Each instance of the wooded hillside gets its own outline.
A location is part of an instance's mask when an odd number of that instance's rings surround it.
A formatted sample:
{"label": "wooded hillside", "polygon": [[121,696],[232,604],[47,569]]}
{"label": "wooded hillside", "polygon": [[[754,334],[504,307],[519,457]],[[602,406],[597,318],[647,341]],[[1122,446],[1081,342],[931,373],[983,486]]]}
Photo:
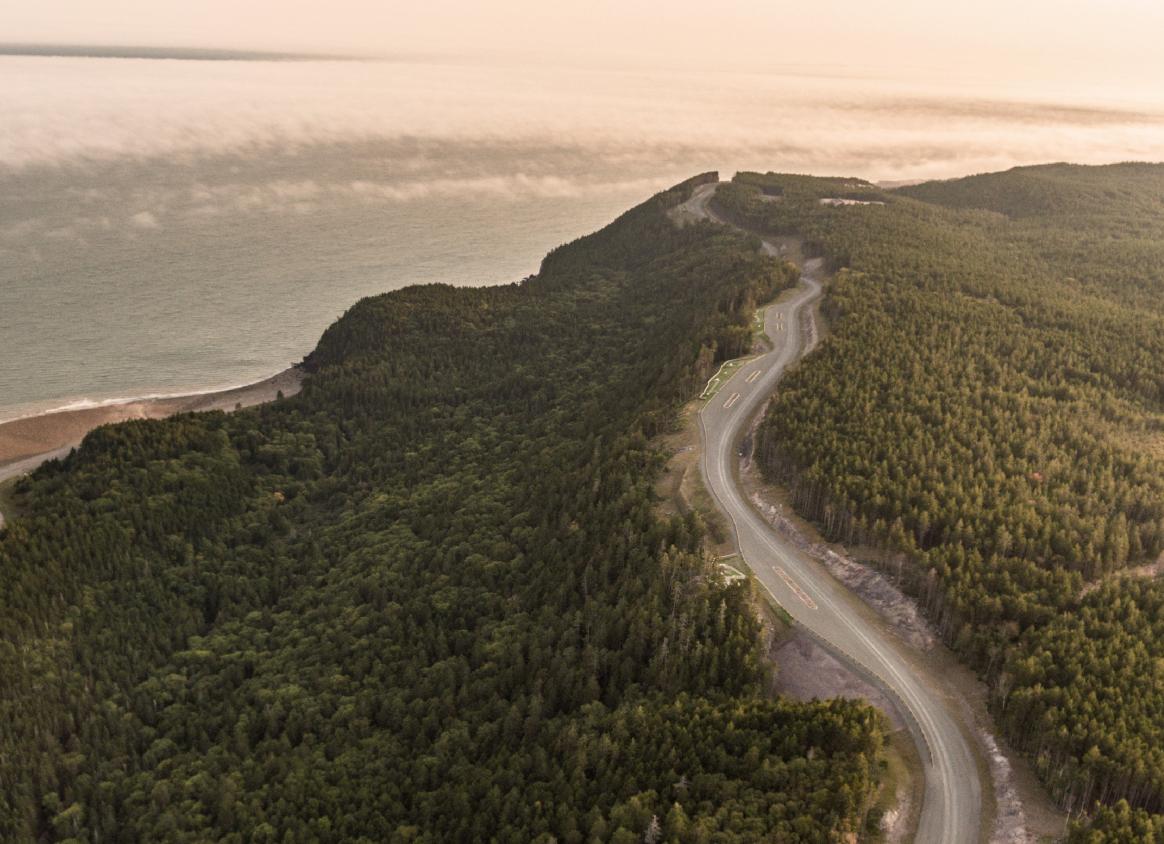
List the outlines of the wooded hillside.
{"label": "wooded hillside", "polygon": [[688,196],[695,180],[650,200],[598,233],[552,252],[533,279],[495,288],[415,287],[361,301],[327,331],[310,357],[302,394],[252,411],[127,423],[95,431],[68,460],[47,464],[17,490],[20,513],[0,541],[0,838],[7,841],[725,842],[767,840],[831,841],[862,826],[882,741],[877,713],[853,702],[799,704],[768,698],[747,586],[725,584],[699,551],[699,518],[657,518],[652,486],[663,459],[650,442],[747,332],[753,305],[796,281],[784,264],[759,255],[752,240],[712,224],[674,228],[664,212]]}
{"label": "wooded hillside", "polygon": [[[1130,164],[1096,169],[1054,164],[886,192],[860,181],[744,173],[715,197],[723,213],[760,230],[799,234],[838,271],[824,303],[831,337],[783,383],[760,432],[759,448],[767,474],[791,487],[796,505],[836,539],[904,552],[891,567],[919,598],[949,643],[990,681],[997,720],[1010,741],[1028,753],[1057,800],[1074,811],[1124,798],[1134,808],[1164,811],[1164,582],[1118,578],[1131,568],[1156,562],[1164,548],[1164,166]],[[880,204],[825,205],[822,198],[847,198]]]}

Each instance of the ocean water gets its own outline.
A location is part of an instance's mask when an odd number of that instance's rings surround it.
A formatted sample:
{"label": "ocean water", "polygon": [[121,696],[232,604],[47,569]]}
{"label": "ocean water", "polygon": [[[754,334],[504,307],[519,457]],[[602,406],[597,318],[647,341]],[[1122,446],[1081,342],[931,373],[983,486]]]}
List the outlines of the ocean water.
{"label": "ocean water", "polygon": [[514,281],[534,272],[545,251],[593,230],[657,190],[702,170],[770,169],[893,180],[945,177],[1047,161],[1164,160],[1164,99],[1110,92],[926,83],[836,75],[593,70],[445,61],[287,61],[0,55],[0,420],[81,402],[212,389],[256,381],[304,357],[325,327],[359,298],[415,283],[492,284]]}

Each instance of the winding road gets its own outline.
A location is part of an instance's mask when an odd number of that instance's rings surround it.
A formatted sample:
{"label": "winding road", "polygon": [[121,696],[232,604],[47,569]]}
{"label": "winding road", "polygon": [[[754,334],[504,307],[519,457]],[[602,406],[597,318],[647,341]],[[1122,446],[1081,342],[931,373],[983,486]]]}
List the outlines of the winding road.
{"label": "winding road", "polygon": [[[800,321],[802,310],[821,295],[820,261],[807,261],[796,294],[766,308],[765,328],[775,348],[743,364],[707,403],[700,414],[703,449],[701,465],[708,488],[734,526],[738,549],[761,585],[803,628],[892,695],[915,740],[925,771],[925,790],[916,840],[925,844],[962,844],[982,839],[982,788],[978,765],[960,721],[958,703],[939,678],[931,675],[909,646],[889,633],[855,595],[835,580],[822,566],[779,535],[749,503],[735,476],[738,444],[757,412],[774,391],[784,370],[804,354]],[[710,219],[730,226],[707,206],[718,185],[701,185],[682,208],[686,217]],[[764,240],[763,247],[769,254],[779,254],[774,244]]]}

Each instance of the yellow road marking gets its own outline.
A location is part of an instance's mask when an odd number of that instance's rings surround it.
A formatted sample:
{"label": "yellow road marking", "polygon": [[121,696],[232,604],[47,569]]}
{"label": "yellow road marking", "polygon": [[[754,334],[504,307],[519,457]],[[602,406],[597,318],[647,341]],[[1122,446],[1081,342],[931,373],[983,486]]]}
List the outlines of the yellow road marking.
{"label": "yellow road marking", "polygon": [[786,584],[789,588],[809,609],[817,610],[817,605],[791,577],[784,569],[774,566],[776,572]]}

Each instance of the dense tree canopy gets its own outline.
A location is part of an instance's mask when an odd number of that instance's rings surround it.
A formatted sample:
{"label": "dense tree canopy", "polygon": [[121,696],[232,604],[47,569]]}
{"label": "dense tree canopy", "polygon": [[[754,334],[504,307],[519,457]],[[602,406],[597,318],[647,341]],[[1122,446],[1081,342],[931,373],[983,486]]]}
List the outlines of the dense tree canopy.
{"label": "dense tree canopy", "polygon": [[1141,809],[1132,810],[1126,801],[1120,800],[1113,806],[1099,808],[1087,822],[1078,822],[1073,824],[1068,837],[1068,844],[1160,844],[1164,839],[1164,816],[1153,816]]}
{"label": "dense tree canopy", "polygon": [[[1049,165],[886,192],[858,180],[743,174],[716,194],[721,211],[756,229],[799,234],[838,271],[824,304],[832,336],[783,383],[760,431],[759,447],[766,472],[791,486],[797,505],[836,539],[885,545],[909,556],[902,573],[953,647],[990,679],[998,720],[1009,740],[1030,753],[1055,797],[1075,811],[1124,797],[1132,807],[1164,810],[1164,583],[1112,578],[1128,567],[1155,561],[1164,549],[1164,166],[1130,164],[1101,168]],[[878,204],[825,205],[827,197]]]}
{"label": "dense tree canopy", "polygon": [[653,506],[653,481],[662,459],[650,442],[723,357],[737,353],[754,305],[795,280],[786,265],[760,255],[753,240],[711,224],[675,228],[664,211],[689,195],[693,182],[656,197],[598,233],[550,253],[536,278],[497,288],[414,287],[360,302],[327,331],[310,357],[301,395],[250,411],[127,423],[94,431],[75,454],[42,468],[18,489],[21,512],[0,541],[0,840],[145,841],[830,841],[862,824],[882,739],[876,713],[851,701],[799,704],[767,698],[747,586],[725,584],[700,553],[698,517],[659,519]]}

